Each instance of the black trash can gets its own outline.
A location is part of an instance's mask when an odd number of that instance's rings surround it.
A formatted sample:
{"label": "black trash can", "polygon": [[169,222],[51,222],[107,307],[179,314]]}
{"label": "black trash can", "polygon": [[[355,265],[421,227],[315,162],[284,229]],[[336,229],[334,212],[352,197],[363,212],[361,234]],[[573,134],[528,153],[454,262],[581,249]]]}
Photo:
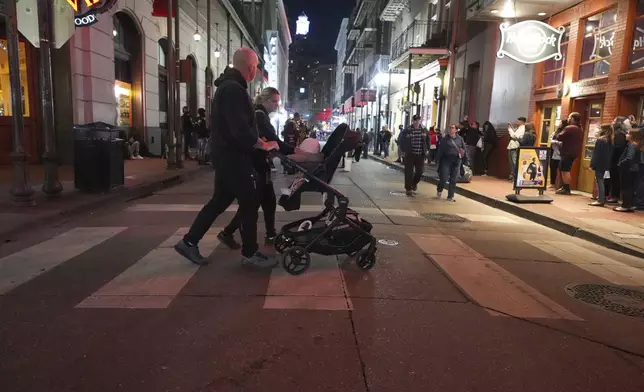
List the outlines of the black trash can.
{"label": "black trash can", "polygon": [[119,137],[123,130],[112,125],[100,122],[74,126],[74,160],[75,188],[83,192],[94,193],[107,192],[124,185],[124,140]]}

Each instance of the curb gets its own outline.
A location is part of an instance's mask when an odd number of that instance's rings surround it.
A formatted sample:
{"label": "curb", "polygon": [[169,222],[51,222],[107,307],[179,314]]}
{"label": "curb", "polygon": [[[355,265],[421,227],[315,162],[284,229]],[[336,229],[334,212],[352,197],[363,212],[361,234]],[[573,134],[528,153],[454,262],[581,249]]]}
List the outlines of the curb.
{"label": "curb", "polygon": [[[622,253],[641,258],[644,258],[644,252],[621,244],[577,226],[554,219],[528,210],[520,207],[461,187],[457,185],[455,192],[460,195],[497,209],[531,221],[571,236],[585,240]],[[403,167],[397,164],[388,161],[382,158],[370,155],[373,160],[380,163],[393,168],[399,171],[403,171]],[[429,183],[438,184],[438,178],[423,173],[422,180]]]}
{"label": "curb", "polygon": [[153,179],[130,187],[120,187],[115,189],[111,192],[86,202],[75,205],[63,210],[51,213],[17,226],[7,231],[0,232],[0,237],[5,238],[15,236],[37,225],[40,226],[52,223],[62,218],[70,217],[92,211],[98,208],[121,201],[126,202],[147,197],[158,191],[170,188],[185,182],[195,177],[199,174],[206,171],[210,167],[206,166],[188,170],[165,177]]}

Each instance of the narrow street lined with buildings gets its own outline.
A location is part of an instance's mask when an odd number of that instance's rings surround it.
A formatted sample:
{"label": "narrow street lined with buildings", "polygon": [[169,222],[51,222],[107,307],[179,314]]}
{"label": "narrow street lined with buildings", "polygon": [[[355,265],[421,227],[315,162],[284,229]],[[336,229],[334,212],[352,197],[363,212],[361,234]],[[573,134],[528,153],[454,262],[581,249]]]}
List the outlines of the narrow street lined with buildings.
{"label": "narrow street lined with buildings", "polygon": [[[0,386],[7,391],[251,391],[493,391],[641,391],[644,386],[644,352],[642,307],[625,293],[605,291],[605,285],[644,287],[644,263],[638,259],[585,242],[462,197],[454,203],[434,199],[435,186],[421,182],[417,198],[403,196],[402,174],[370,159],[354,164],[350,173],[337,173],[332,184],[350,198],[350,206],[375,225],[373,231],[380,241],[377,265],[369,272],[360,271],[350,259],[313,255],[312,268],[301,276],[290,276],[279,267],[266,274],[242,269],[238,252],[225,249],[216,239],[217,230],[231,220],[235,206],[221,216],[201,245],[211,264],[200,269],[178,256],[171,248],[212,192],[212,172],[208,171],[184,184],[8,239],[0,246],[0,353]],[[317,214],[321,207],[320,195],[306,194],[300,212],[278,212],[278,224]],[[289,179],[276,174],[276,191],[290,183]],[[573,293],[592,301],[595,305],[573,298]]]}

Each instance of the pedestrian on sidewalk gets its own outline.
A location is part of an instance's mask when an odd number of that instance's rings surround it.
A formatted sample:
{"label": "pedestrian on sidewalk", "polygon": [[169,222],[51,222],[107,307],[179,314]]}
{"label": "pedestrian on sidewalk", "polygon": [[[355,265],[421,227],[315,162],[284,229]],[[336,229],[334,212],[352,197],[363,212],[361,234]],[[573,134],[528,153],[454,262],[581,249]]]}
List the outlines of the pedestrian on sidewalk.
{"label": "pedestrian on sidewalk", "polygon": [[398,126],[398,133],[396,136],[395,141],[397,148],[397,158],[395,162],[398,163],[402,163],[402,162],[404,158],[404,153],[400,151],[399,141],[404,129],[403,125],[402,124]]}
{"label": "pedestrian on sidewalk", "polygon": [[606,201],[606,194],[604,184],[604,179],[606,172],[610,170],[612,157],[613,141],[613,128],[611,124],[602,124],[591,158],[590,167],[595,173],[595,180],[597,185],[598,199],[588,204],[592,206],[603,207]]}
{"label": "pedestrian on sidewalk", "polygon": [[215,172],[214,191],[213,196],[198,214],[188,233],[174,246],[177,252],[197,265],[204,265],[208,262],[199,252],[198,244],[220,214],[223,214],[236,198],[239,206],[238,210],[242,240],[242,265],[260,268],[274,268],[276,261],[260,253],[257,241],[257,194],[256,173],[253,167],[253,152],[258,148],[266,151],[279,148],[276,142],[266,142],[259,138],[256,128],[253,106],[248,94],[248,83],[255,78],[259,60],[255,52],[248,48],[240,48],[233,54],[233,68],[227,68],[215,82],[216,90],[212,104],[212,123],[213,132],[211,140],[213,155],[212,161]]}
{"label": "pedestrian on sidewalk", "polygon": [[618,212],[634,212],[634,198],[635,186],[641,162],[640,163],[641,156],[640,151],[644,150],[644,142],[640,128],[632,128],[627,135],[627,144],[621,157],[618,163],[620,169],[621,179],[622,205],[613,209]]}
{"label": "pedestrian on sidewalk", "polygon": [[488,175],[489,169],[489,163],[493,152],[496,148],[497,144],[497,136],[495,128],[490,121],[485,121],[483,125],[483,129],[484,159],[484,175]]}
{"label": "pedestrian on sidewalk", "polygon": [[514,177],[517,170],[517,163],[518,149],[520,146],[520,141],[522,140],[525,133],[525,124],[527,120],[525,117],[519,117],[517,120],[518,122],[515,128],[510,121],[508,124],[508,132],[510,139],[507,147],[510,171],[509,177],[510,181],[514,181]]}
{"label": "pedestrian on sidewalk", "polygon": [[182,108],[183,113],[181,118],[182,120],[182,128],[184,140],[183,152],[184,154],[185,160],[191,160],[190,150],[193,146],[193,135],[195,128],[195,123],[191,115],[190,109],[187,105]]}
{"label": "pedestrian on sidewalk", "polygon": [[583,138],[583,131],[579,124],[580,124],[581,117],[578,112],[574,112],[569,115],[568,121],[569,125],[557,136],[557,140],[563,143],[560,150],[561,155],[560,170],[561,170],[563,186],[555,193],[562,195],[570,195],[571,193],[570,185],[571,181],[571,172],[573,165],[579,154],[582,148]]}
{"label": "pedestrian on sidewalk", "polygon": [[381,154],[384,154],[384,158],[388,158],[389,154],[390,142],[391,142],[392,134],[388,127],[389,126],[384,125],[382,129],[380,136],[380,144],[381,142],[380,150]]}
{"label": "pedestrian on sidewalk", "polygon": [[613,142],[613,151],[610,172],[610,196],[607,200],[607,203],[613,204],[618,203],[622,196],[621,193],[621,171],[618,164],[621,157],[628,143],[626,137],[631,128],[630,122],[626,117],[618,116],[613,122],[614,137]]}
{"label": "pedestrian on sidewalk", "polygon": [[[270,153],[258,149],[253,152],[253,166],[257,174],[256,182],[258,201],[258,208],[261,206],[263,212],[266,232],[265,245],[273,245],[277,233],[275,225],[277,201],[271,176],[271,160]],[[270,121],[269,114],[276,111],[279,107],[280,97],[279,91],[272,87],[266,87],[255,99],[255,122],[257,126],[259,137],[269,142],[278,142],[280,152],[286,155],[294,154],[295,148],[279,140],[275,130]],[[238,209],[233,219],[217,237],[225,245],[232,249],[239,249],[240,245],[235,241],[234,234],[241,226],[243,216]]]}
{"label": "pedestrian on sidewalk", "polygon": [[560,162],[561,158],[560,149],[562,143],[555,139],[565,128],[568,124],[567,119],[563,119],[556,131],[551,134],[550,139],[550,182],[552,187],[556,188],[557,180],[559,173]]}
{"label": "pedestrian on sidewalk", "polygon": [[412,196],[417,189],[417,185],[421,180],[424,169],[425,157],[429,149],[428,130],[421,125],[421,119],[419,115],[414,115],[412,119],[412,124],[402,132],[399,138],[399,149],[404,155],[405,188],[407,196]]}
{"label": "pedestrian on sidewalk", "polygon": [[437,155],[439,178],[439,182],[437,186],[437,198],[440,199],[446,183],[449,182],[448,187],[448,201],[455,201],[454,197],[456,184],[460,171],[461,165],[469,163],[467,160],[466,147],[465,141],[457,134],[458,130],[457,125],[452,124],[445,138],[442,139],[438,147]]}
{"label": "pedestrian on sidewalk", "polygon": [[199,164],[203,165],[207,164],[207,148],[208,140],[210,136],[210,132],[207,127],[206,120],[206,112],[204,108],[199,108],[198,113],[197,120],[195,124],[195,130],[198,137],[198,144],[197,159]]}

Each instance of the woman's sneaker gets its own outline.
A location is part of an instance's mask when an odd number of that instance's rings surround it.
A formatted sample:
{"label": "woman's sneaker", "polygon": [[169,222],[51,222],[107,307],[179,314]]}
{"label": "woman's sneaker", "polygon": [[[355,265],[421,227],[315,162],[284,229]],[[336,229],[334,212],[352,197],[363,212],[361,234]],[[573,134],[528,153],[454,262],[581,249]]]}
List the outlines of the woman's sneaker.
{"label": "woman's sneaker", "polygon": [[266,235],[265,240],[265,245],[268,246],[273,246],[275,241],[276,235],[277,234],[273,234],[271,235]]}
{"label": "woman's sneaker", "polygon": [[228,234],[223,231],[219,233],[217,237],[220,242],[225,245],[232,250],[237,250],[241,248],[241,246],[235,239],[233,234]]}
{"label": "woman's sneaker", "polygon": [[437,191],[436,196],[437,199],[441,199],[442,197],[442,193],[441,191]]}
{"label": "woman's sneaker", "polygon": [[446,200],[450,202],[455,202],[456,200],[452,197],[448,197]]}
{"label": "woman's sneaker", "polygon": [[254,255],[250,257],[242,256],[242,261],[241,259],[242,266],[251,268],[264,269],[272,269],[278,264],[276,258],[270,258],[263,254],[258,251]]}

